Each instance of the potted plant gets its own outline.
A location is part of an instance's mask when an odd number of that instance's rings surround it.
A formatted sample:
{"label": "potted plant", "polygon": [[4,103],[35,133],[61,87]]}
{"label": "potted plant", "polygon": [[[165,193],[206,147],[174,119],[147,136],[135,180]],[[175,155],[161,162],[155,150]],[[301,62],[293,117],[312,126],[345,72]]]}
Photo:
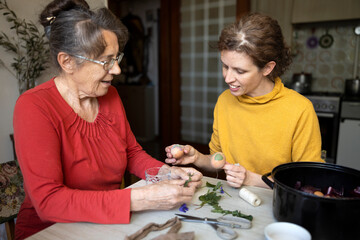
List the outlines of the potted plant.
{"label": "potted plant", "polygon": [[33,22],[18,18],[14,11],[9,8],[6,0],[0,0],[0,11],[2,14],[11,25],[10,29],[15,32],[16,37],[10,37],[2,31],[0,33],[0,45],[7,51],[15,54],[14,60],[11,64],[12,69],[15,71],[15,74],[5,65],[3,60],[0,59],[0,65],[6,69],[17,78],[19,87],[20,94],[29,89],[34,87],[36,83],[36,80],[46,68],[49,51],[45,38],[45,34],[39,31],[38,27]]}

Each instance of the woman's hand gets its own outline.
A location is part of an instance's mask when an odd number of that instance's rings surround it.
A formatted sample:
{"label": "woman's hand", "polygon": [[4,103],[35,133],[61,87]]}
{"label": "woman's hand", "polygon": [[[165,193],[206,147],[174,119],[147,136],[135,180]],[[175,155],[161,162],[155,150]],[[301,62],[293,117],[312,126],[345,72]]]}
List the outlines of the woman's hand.
{"label": "woman's hand", "polygon": [[168,180],[153,184],[150,184],[143,187],[135,188],[131,189],[131,211],[154,210],[169,210],[179,206],[184,203],[190,203],[196,190],[197,184],[193,183],[188,185],[188,187],[183,187],[186,180],[182,179],[177,179],[175,180]]}
{"label": "woman's hand", "polygon": [[[200,187],[202,183],[201,180],[203,176],[200,172],[193,168],[171,167],[167,165],[163,165],[162,168],[170,168],[171,172],[171,180],[162,181],[158,183],[152,184],[147,185],[143,187],[131,189],[131,210],[133,211],[150,210],[148,209],[159,210],[168,210],[180,206],[181,204],[191,202],[193,196],[196,190],[196,188]],[[185,188],[184,184],[189,178],[191,174],[191,182],[190,180]]]}
{"label": "woman's hand", "polygon": [[183,148],[184,154],[183,156],[177,159],[175,159],[173,155],[171,153],[171,149],[173,145],[172,145],[165,148],[167,159],[166,157],[165,162],[170,164],[177,165],[184,165],[193,163],[197,160],[198,156],[198,151],[193,147],[189,145],[185,145]]}
{"label": "woman's hand", "polygon": [[264,182],[261,178],[262,176],[259,174],[250,171],[240,165],[235,165],[228,163],[227,162],[223,168],[226,174],[226,179],[229,185],[236,188],[240,188],[243,185],[257,186],[259,187],[268,188],[270,187],[266,184]]}
{"label": "woman's hand", "polygon": [[233,187],[238,188],[242,186],[247,177],[247,171],[243,166],[239,165],[235,165],[228,163],[226,163],[223,168],[226,174],[226,179],[229,185]]}
{"label": "woman's hand", "polygon": [[202,173],[193,168],[187,167],[189,168],[181,167],[171,167],[171,178],[174,179],[181,179],[186,181],[189,180],[189,179],[191,175],[191,181],[188,182],[188,187],[189,185],[193,185],[196,187],[200,187],[202,183],[201,180],[203,176]]}

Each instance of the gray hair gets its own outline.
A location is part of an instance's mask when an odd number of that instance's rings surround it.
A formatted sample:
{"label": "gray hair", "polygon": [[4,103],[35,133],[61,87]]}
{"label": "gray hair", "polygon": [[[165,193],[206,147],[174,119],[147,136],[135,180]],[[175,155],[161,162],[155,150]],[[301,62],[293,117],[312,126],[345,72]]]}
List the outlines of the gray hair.
{"label": "gray hair", "polygon": [[50,51],[52,59],[56,66],[60,68],[57,58],[58,52],[65,52],[71,55],[79,55],[96,58],[102,54],[106,48],[106,44],[102,34],[102,30],[108,30],[116,34],[118,40],[120,52],[123,50],[128,39],[128,30],[108,9],[102,8],[96,11],[89,10],[87,3],[82,0],[55,0],[49,4],[40,15],[40,22],[44,27],[45,33],[49,40]]}

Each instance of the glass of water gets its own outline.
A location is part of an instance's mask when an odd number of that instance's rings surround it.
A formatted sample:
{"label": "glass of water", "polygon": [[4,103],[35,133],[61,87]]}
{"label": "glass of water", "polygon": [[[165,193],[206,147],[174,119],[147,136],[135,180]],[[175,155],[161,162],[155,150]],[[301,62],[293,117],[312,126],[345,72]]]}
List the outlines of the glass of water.
{"label": "glass of water", "polygon": [[171,177],[171,172],[170,168],[154,167],[152,168],[150,168],[145,171],[146,180],[146,184],[150,184],[159,182],[165,180],[169,180]]}

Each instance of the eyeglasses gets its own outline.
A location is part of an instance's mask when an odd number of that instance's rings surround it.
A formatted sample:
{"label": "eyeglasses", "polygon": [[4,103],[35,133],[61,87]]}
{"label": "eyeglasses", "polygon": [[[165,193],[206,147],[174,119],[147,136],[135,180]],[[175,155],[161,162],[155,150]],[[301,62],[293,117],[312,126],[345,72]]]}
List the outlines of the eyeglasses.
{"label": "eyeglasses", "polygon": [[83,56],[77,55],[71,55],[77,58],[83,59],[84,60],[89,61],[102,65],[105,71],[110,71],[116,62],[117,62],[119,65],[124,55],[124,53],[122,52],[115,58],[111,58],[111,60],[109,61],[101,61],[88,58]]}

